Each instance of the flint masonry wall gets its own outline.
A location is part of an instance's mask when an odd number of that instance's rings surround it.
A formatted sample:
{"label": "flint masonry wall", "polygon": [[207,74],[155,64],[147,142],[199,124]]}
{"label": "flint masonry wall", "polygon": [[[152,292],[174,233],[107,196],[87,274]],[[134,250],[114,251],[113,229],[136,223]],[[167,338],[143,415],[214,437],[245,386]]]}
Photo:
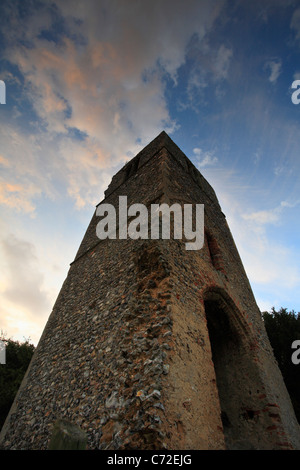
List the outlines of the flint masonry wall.
{"label": "flint masonry wall", "polygon": [[6,449],[47,449],[54,424],[58,418],[66,419],[87,432],[89,449],[210,449],[239,448],[284,449],[299,448],[299,428],[287,393],[270,347],[258,309],[232,237],[213,190],[187,158],[166,134],[162,133],[114,176],[103,200],[118,206],[118,195],[127,195],[129,205],[138,201],[148,205],[157,202],[203,203],[205,207],[205,247],[199,251],[187,251],[183,240],[99,240],[96,236],[96,226],[99,218],[94,214],[56,302],[17,397],[1,433],[1,446]]}

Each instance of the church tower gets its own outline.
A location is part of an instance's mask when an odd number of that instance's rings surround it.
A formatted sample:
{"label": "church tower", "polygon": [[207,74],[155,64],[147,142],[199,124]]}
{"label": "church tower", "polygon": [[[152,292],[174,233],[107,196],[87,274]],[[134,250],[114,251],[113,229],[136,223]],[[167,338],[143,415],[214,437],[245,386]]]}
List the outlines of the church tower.
{"label": "church tower", "polygon": [[148,209],[153,204],[204,204],[204,244],[200,250],[186,250],[186,240],[173,237],[166,239],[98,238],[96,230],[99,219],[97,207],[63,285],[13,405],[1,432],[0,446],[5,449],[48,449],[57,423],[62,419],[87,436],[87,449],[182,449],[300,449],[299,427],[290,400],[267,337],[263,322],[231,233],[212,187],[166,133],[162,132],[114,176],[100,204],[110,204],[118,210],[119,196],[127,196],[127,206],[142,202]]}

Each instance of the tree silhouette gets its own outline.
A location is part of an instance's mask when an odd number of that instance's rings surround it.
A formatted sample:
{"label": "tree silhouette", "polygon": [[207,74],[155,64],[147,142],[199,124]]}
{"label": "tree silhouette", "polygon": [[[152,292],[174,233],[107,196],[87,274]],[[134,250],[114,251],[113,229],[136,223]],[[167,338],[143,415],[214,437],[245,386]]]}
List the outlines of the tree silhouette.
{"label": "tree silhouette", "polygon": [[292,361],[292,354],[296,350],[292,349],[292,345],[295,340],[300,340],[300,313],[296,314],[295,311],[288,312],[286,308],[281,308],[277,312],[273,306],[270,312],[263,312],[263,318],[268,336],[285,383],[294,407],[295,413],[299,423],[300,423],[300,364],[294,364]]}
{"label": "tree silhouette", "polygon": [[5,336],[1,335],[0,340],[5,343],[6,355],[6,364],[0,364],[0,429],[1,429],[12,404],[31,359],[35,348],[33,344],[30,343],[30,340],[26,340],[22,343],[14,340],[5,338]]}

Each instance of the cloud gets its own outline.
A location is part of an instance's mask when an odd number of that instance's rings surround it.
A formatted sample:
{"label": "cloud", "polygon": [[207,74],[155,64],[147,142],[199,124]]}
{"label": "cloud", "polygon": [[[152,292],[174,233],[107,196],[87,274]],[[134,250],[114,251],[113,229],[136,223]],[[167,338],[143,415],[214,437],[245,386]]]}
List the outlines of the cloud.
{"label": "cloud", "polygon": [[300,38],[300,8],[299,8],[295,10],[291,19],[290,26],[291,29],[294,30],[296,39],[299,40]]}
{"label": "cloud", "polygon": [[6,158],[1,155],[0,156],[0,166],[8,167],[9,166],[9,162]]}
{"label": "cloud", "polygon": [[282,64],[281,60],[279,59],[276,59],[272,60],[268,60],[265,64],[265,68],[269,71],[269,75],[268,80],[272,83],[276,83],[277,80],[281,72]]}
{"label": "cloud", "polygon": [[8,208],[12,209],[19,213],[22,212],[26,213],[33,217],[36,215],[36,205],[42,194],[52,199],[56,196],[56,190],[52,181],[58,157],[51,139],[43,133],[39,134],[30,133],[17,125],[13,126],[13,123],[3,121],[0,124],[1,155],[0,162],[0,203]]}
{"label": "cloud", "polygon": [[40,271],[38,261],[33,244],[10,234],[9,237],[2,239],[1,244],[2,259],[6,269],[6,278],[2,282],[2,297],[14,305],[18,305],[32,315],[40,315],[48,311],[50,306],[48,296],[43,287],[43,276]]}
{"label": "cloud", "polygon": [[286,201],[282,201],[279,206],[269,210],[263,210],[254,212],[247,214],[243,214],[242,216],[244,220],[248,220],[253,222],[259,225],[274,224],[280,222],[280,219],[285,208],[293,208],[300,204],[299,200],[292,203]]}
{"label": "cloud", "polygon": [[233,55],[233,51],[222,44],[218,50],[214,63],[214,67],[215,77],[216,80],[226,79],[228,75],[229,68]]}
{"label": "cloud", "polygon": [[[34,205],[30,201],[31,197],[32,197],[37,193],[39,193],[39,190],[33,187],[25,189],[22,185],[17,184],[13,184],[2,182],[0,182],[0,203],[10,208],[16,209],[18,211],[24,211],[25,213],[34,214],[35,209]],[[30,193],[30,198],[25,200],[24,196],[24,192]]]}
{"label": "cloud", "polygon": [[224,91],[222,88],[224,80],[228,80],[229,72],[233,57],[233,50],[222,43],[218,48],[211,44],[206,36],[203,38],[195,37],[188,46],[187,54],[190,68],[186,70],[187,76],[186,98],[186,103],[182,105],[182,109],[191,108],[198,112],[200,105],[206,104],[206,96],[210,96],[211,91],[219,99],[224,96]]}
{"label": "cloud", "polygon": [[[75,14],[72,0],[67,0],[63,2],[55,2],[67,21],[72,21],[72,17],[82,20],[80,28],[84,30],[89,43],[98,42],[105,44],[110,44],[114,51],[119,51],[114,57],[118,70],[127,77],[127,82],[131,85],[137,80],[141,70],[151,69],[156,66],[157,60],[174,80],[178,69],[185,59],[185,48],[191,36],[196,33],[201,38],[205,35],[222,9],[224,1],[214,1],[204,0],[200,3],[194,0],[188,0],[184,3],[179,0],[166,0],[162,2],[158,0],[146,0],[142,2],[135,0],[112,0],[100,2],[88,0],[82,8],[77,8]],[[109,69],[111,65],[109,60],[106,65]]]}
{"label": "cloud", "polygon": [[283,244],[276,241],[276,237],[266,233],[263,226],[267,223],[274,223],[273,217],[266,217],[260,214],[258,218],[250,219],[245,218],[241,209],[240,213],[231,214],[229,224],[234,236],[243,263],[250,281],[255,290],[259,291],[261,300],[266,299],[270,300],[270,307],[274,305],[280,291],[284,291],[284,296],[288,297],[288,293],[298,288],[300,284],[300,273],[297,264],[294,259],[292,250]]}
{"label": "cloud", "polygon": [[278,222],[279,218],[279,211],[275,209],[268,211],[260,211],[254,212],[250,214],[244,214],[243,217],[246,220],[250,220],[258,224],[263,224],[274,223]]}
{"label": "cloud", "polygon": [[218,160],[218,159],[214,154],[214,152],[210,151],[206,151],[206,152],[199,148],[194,148],[193,151],[196,157],[196,164],[200,170],[201,169],[209,166],[213,166],[217,164]]}
{"label": "cloud", "polygon": [[[57,177],[78,208],[97,203],[99,198],[99,188],[105,185],[114,172],[164,129],[170,134],[179,126],[170,116],[165,95],[165,80],[166,74],[176,83],[178,69],[185,62],[187,45],[191,36],[195,33],[201,40],[212,26],[221,9],[224,2],[169,1],[161,2],[157,0],[141,2],[133,0],[88,1],[74,9],[74,2],[67,0],[63,2],[41,2],[38,10],[34,11],[34,3],[28,4],[22,15],[6,3],[7,17],[14,21],[14,29],[8,24],[4,28],[6,43],[3,53],[7,61],[18,68],[18,77],[10,72],[10,80],[23,84],[22,99],[32,107],[32,120],[28,122],[27,112],[18,107],[19,130],[15,131],[16,113],[12,118],[12,124],[5,122],[1,133],[11,137],[1,140],[4,161],[10,161],[10,171],[6,172],[1,194],[1,202],[11,207],[17,207],[19,203],[18,192],[8,192],[6,184],[19,185],[26,201],[22,208],[28,213],[34,213],[39,196],[57,197],[61,190],[57,185]],[[225,76],[229,52],[224,47],[219,50],[216,63],[216,75]],[[20,164],[19,156],[21,151],[25,155]],[[59,29],[55,26],[59,20],[61,25]],[[26,27],[22,16],[26,15]]]}

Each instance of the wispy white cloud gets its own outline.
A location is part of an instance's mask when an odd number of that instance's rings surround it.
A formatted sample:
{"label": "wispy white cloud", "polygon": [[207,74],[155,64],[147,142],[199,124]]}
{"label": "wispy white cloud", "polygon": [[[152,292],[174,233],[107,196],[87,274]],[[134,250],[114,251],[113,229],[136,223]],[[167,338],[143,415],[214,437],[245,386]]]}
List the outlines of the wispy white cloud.
{"label": "wispy white cloud", "polygon": [[203,150],[199,148],[195,148],[194,147],[193,152],[196,157],[196,164],[200,170],[201,169],[209,166],[213,166],[218,163],[218,159],[215,155],[213,151],[203,151]]}
{"label": "wispy white cloud", "polygon": [[281,72],[282,68],[282,61],[279,59],[276,59],[272,60],[268,60],[265,64],[266,71],[267,69],[269,73],[268,80],[272,83],[276,83],[279,76]]}
{"label": "wispy white cloud", "polygon": [[290,24],[291,29],[294,31],[296,39],[300,39],[300,8],[299,8],[295,10],[292,16]]}
{"label": "wispy white cloud", "polygon": [[217,53],[216,57],[214,61],[214,66],[215,78],[216,80],[225,79],[228,77],[228,73],[231,61],[233,57],[233,53],[232,49],[228,48],[223,43],[218,50]]}
{"label": "wispy white cloud", "polygon": [[259,225],[271,224],[275,224],[279,222],[283,211],[286,208],[293,208],[300,204],[299,200],[292,203],[286,201],[282,201],[279,206],[268,210],[262,210],[250,213],[244,213],[242,216],[244,220],[251,221]]}
{"label": "wispy white cloud", "polygon": [[0,264],[1,268],[0,285],[1,311],[1,329],[9,335],[19,339],[30,338],[36,345],[47,317],[51,310],[53,299],[50,291],[46,288],[40,262],[34,245],[29,242],[10,233],[4,237],[1,237],[0,244],[1,259]]}
{"label": "wispy white cloud", "polygon": [[217,98],[222,98],[223,94],[222,85],[224,80],[228,80],[230,68],[233,58],[233,50],[223,44],[216,48],[209,44],[205,36],[202,41],[200,37],[192,43],[188,52],[189,56],[193,58],[193,64],[188,73],[187,87],[186,91],[187,101],[183,107],[189,107],[195,110],[202,104],[206,102],[206,95],[207,89],[212,85],[214,89],[214,93]]}
{"label": "wispy white cloud", "polygon": [[29,312],[33,314],[40,311],[45,312],[50,306],[48,302],[47,294],[43,289],[43,276],[39,271],[38,259],[35,253],[35,249],[32,243],[17,238],[11,234],[6,238],[1,240],[1,245],[2,259],[6,267],[7,275],[4,282],[5,286],[2,294],[5,299],[24,308]]}

